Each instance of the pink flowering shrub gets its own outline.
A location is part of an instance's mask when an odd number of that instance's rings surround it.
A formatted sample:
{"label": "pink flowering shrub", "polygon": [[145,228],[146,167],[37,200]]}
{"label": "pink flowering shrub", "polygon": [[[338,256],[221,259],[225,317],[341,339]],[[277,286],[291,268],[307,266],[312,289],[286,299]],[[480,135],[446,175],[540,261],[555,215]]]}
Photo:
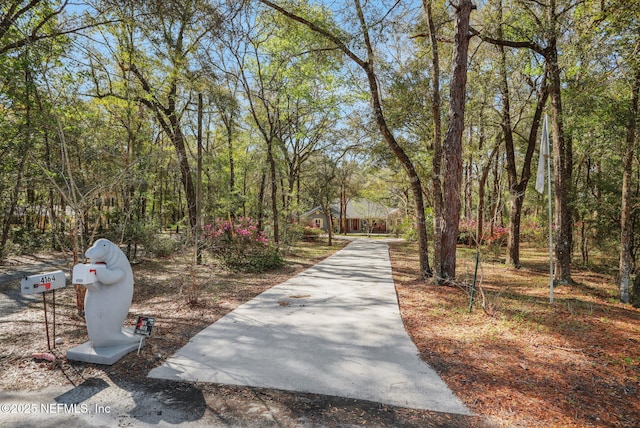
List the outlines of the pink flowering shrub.
{"label": "pink flowering shrub", "polygon": [[508,237],[509,230],[505,227],[494,226],[493,233],[489,235],[486,239],[486,243],[489,245],[493,245],[501,247],[506,245]]}
{"label": "pink flowering shrub", "polygon": [[309,221],[304,227],[302,236],[304,241],[316,241],[324,231],[314,222]]}
{"label": "pink flowering shrub", "polygon": [[232,270],[244,272],[262,272],[280,267],[285,263],[277,247],[270,244],[262,231],[258,230],[256,223],[249,217],[239,217],[231,221],[219,218],[203,228],[203,239],[208,250],[226,266]]}

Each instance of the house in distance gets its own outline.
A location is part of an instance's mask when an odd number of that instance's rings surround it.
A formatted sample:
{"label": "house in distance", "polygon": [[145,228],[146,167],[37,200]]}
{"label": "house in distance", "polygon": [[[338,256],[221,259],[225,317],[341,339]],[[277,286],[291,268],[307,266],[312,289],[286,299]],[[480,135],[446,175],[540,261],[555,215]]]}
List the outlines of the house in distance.
{"label": "house in distance", "polygon": [[[389,233],[395,223],[399,210],[396,208],[390,208],[378,203],[362,198],[354,198],[347,200],[346,206],[341,207],[339,202],[333,203],[330,208],[334,231],[340,233]],[[328,221],[320,205],[302,214],[308,223],[327,232]]]}

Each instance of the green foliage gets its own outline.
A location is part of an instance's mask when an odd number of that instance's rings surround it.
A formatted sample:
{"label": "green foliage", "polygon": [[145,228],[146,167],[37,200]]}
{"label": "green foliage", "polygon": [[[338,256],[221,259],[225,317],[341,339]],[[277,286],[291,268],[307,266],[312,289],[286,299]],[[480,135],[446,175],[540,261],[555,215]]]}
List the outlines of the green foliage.
{"label": "green foliage", "polygon": [[640,308],[640,276],[639,274],[636,278],[631,291],[631,302],[635,308]]}
{"label": "green foliage", "polygon": [[521,242],[528,242],[536,245],[543,246],[548,243],[548,223],[546,223],[546,218],[544,223],[540,220],[533,217],[527,217],[521,222],[520,237]]}
{"label": "green foliage", "polygon": [[282,244],[287,245],[292,245],[304,238],[306,228],[297,221],[289,221],[284,223],[282,228],[281,235],[281,240]]}
{"label": "green foliage", "polygon": [[[172,254],[182,242],[175,236],[159,233],[171,224],[184,230],[188,208],[173,139],[162,126],[170,118],[179,120],[190,164],[196,152],[197,118],[195,102],[199,93],[204,95],[202,211],[206,217],[244,215],[262,219],[264,231],[271,231],[267,219],[278,210],[280,242],[287,246],[299,239],[315,239],[321,232],[289,221],[311,206],[334,202],[341,191],[394,206],[411,206],[409,184],[395,157],[372,124],[366,80],[326,38],[258,3],[247,16],[241,10],[221,28],[218,13],[208,2],[190,1],[110,3],[102,17],[90,17],[92,10],[52,16],[57,2],[36,2],[10,23],[0,42],[0,74],[0,219],[10,232],[5,252],[36,252],[58,245],[72,247],[70,229],[91,235],[93,229],[117,242],[133,242],[157,257]],[[618,253],[622,154],[631,102],[631,87],[637,60],[637,2],[630,2],[624,10],[582,3],[562,14],[556,28],[561,56],[564,133],[573,150],[571,201],[576,245],[581,237],[593,249],[608,254]],[[427,33],[419,7],[410,12],[399,4],[383,15],[382,4],[365,1],[363,10],[371,26],[379,84],[386,118],[427,186],[431,178],[433,121],[429,87],[434,83],[429,38],[413,36]],[[469,216],[476,216],[478,177],[494,141],[501,140],[499,50],[475,37],[467,90],[467,128],[465,132],[465,178],[469,184]],[[519,170],[524,159],[535,99],[546,67],[541,56],[526,49],[506,49],[506,73],[515,139],[515,160]],[[542,42],[546,36],[546,4],[523,7],[521,2],[505,2],[500,17],[496,2],[480,3],[475,18],[481,31],[496,37],[501,23],[505,40]],[[289,0],[278,3],[341,38],[357,55],[365,54],[352,8]],[[521,241],[547,245],[545,199],[528,190],[522,217]],[[280,263],[277,248],[246,248],[235,241],[225,257],[229,265],[252,271]],[[502,168],[504,144],[495,158],[499,164],[486,183],[485,208],[501,212],[508,190]],[[439,39],[452,39],[453,31],[448,2],[432,2]],[[18,44],[27,35],[51,35],[74,27],[82,18],[91,23],[109,22],[75,33]],[[45,231],[28,212],[35,207],[55,212],[53,229]],[[442,119],[447,117],[448,61],[441,61]],[[404,218],[395,232],[411,241],[417,238],[412,218]],[[266,175],[266,130],[275,165],[275,176]],[[476,230],[462,224],[460,242],[471,243]],[[452,44],[439,43],[440,58],[449,58]],[[1,17],[21,2],[11,0],[0,8]],[[177,116],[161,116],[174,103]],[[255,119],[247,108],[250,95],[255,105]],[[633,187],[637,187],[638,163],[634,163]],[[504,235],[492,241],[498,250],[503,244]],[[633,242],[640,242],[640,228],[635,228]],[[12,205],[19,208],[11,217],[7,215]],[[426,190],[424,197],[432,204],[432,195]],[[271,206],[274,190],[278,207]],[[146,78],[148,88],[135,75]],[[344,145],[353,148],[344,156]],[[631,206],[640,204],[636,194]]]}
{"label": "green foliage", "polygon": [[284,265],[284,260],[276,246],[269,245],[264,248],[265,249],[253,250],[244,255],[232,254],[224,259],[225,265],[235,271],[247,273],[260,273],[276,269]]}
{"label": "green foliage", "polygon": [[179,246],[179,242],[170,235],[158,233],[147,229],[146,232],[142,236],[142,245],[147,252],[157,257],[166,257],[175,253]]}
{"label": "green foliage", "polygon": [[11,244],[6,248],[6,253],[27,254],[31,254],[41,252],[51,247],[52,235],[48,232],[41,233],[30,228],[18,227],[11,232]]}
{"label": "green foliage", "polygon": [[323,231],[323,230],[319,228],[314,225],[308,225],[303,228],[303,239],[310,242],[317,241],[320,236],[322,235]]}
{"label": "green foliage", "polygon": [[417,242],[418,238],[417,230],[416,230],[413,219],[411,217],[407,217],[402,220],[398,226],[397,232],[406,240],[410,242]]}

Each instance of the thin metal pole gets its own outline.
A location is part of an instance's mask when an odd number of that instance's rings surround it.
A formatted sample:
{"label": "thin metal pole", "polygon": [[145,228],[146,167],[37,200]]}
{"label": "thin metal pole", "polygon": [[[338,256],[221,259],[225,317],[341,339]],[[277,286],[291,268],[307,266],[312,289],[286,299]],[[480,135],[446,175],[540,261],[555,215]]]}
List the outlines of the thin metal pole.
{"label": "thin metal pole", "polygon": [[469,314],[470,312],[471,314],[473,305],[475,288],[476,281],[479,261],[479,256],[480,252],[479,247],[477,248],[475,264],[474,275],[471,291],[470,301],[469,308]]}
{"label": "thin metal pole", "polygon": [[[547,164],[548,186],[548,200],[549,222],[549,262],[550,268],[549,272],[550,298],[550,303],[554,303],[554,290],[553,279],[554,275],[553,262],[553,222],[552,195],[552,188],[550,158],[550,147],[547,153]],[[545,123],[548,123],[547,118],[545,115]],[[548,140],[549,147],[551,142]]]}
{"label": "thin metal pole", "polygon": [[42,292],[43,300],[44,313],[45,321],[45,326],[46,330],[47,342],[48,350],[51,350],[48,320],[47,316],[46,301],[46,292]]}
{"label": "thin metal pole", "polygon": [[55,288],[53,291],[52,289],[53,309],[53,347],[55,350],[56,342],[55,344],[56,336],[56,298],[55,300],[56,293]]}

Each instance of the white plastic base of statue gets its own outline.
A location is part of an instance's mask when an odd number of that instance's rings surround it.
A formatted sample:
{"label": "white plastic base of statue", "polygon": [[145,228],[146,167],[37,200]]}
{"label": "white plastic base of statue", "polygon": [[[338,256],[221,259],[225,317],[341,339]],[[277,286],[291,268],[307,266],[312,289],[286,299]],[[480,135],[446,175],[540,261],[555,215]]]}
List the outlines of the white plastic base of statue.
{"label": "white plastic base of statue", "polygon": [[68,360],[72,360],[96,364],[109,365],[113,364],[132,351],[137,351],[140,345],[140,338],[142,338],[144,345],[144,336],[134,335],[133,328],[123,328],[121,333],[131,338],[131,342],[111,346],[94,348],[91,340],[83,344],[68,350],[66,356]]}

